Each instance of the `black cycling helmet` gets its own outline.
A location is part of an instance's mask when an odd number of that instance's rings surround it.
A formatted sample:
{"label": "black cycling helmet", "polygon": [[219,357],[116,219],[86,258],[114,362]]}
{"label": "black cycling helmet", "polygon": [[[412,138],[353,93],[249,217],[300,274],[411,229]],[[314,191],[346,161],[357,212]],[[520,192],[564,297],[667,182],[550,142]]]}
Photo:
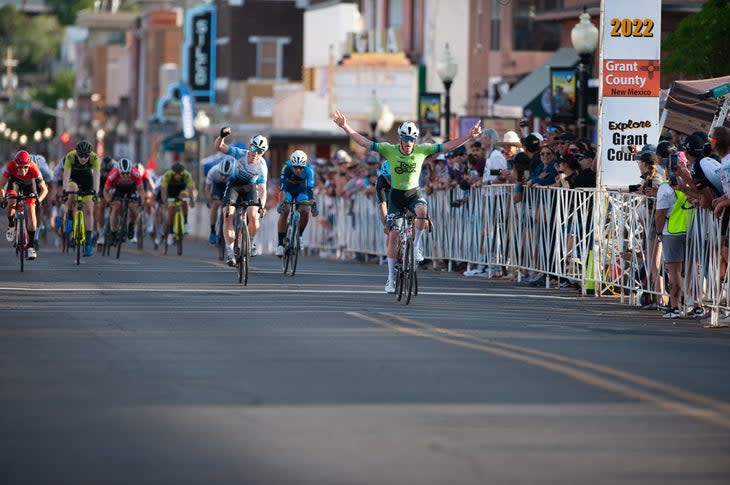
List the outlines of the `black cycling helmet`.
{"label": "black cycling helmet", "polygon": [[656,150],[656,154],[661,157],[665,158],[669,157],[670,153],[676,153],[677,149],[675,145],[672,142],[664,140],[666,141],[660,141],[657,145]]}
{"label": "black cycling helmet", "polygon": [[77,144],[75,148],[76,152],[79,157],[88,157],[93,150],[92,144],[84,139]]}
{"label": "black cycling helmet", "polygon": [[185,169],[182,163],[178,162],[174,164],[173,164],[171,168],[174,173],[178,173],[178,174],[182,173]]}

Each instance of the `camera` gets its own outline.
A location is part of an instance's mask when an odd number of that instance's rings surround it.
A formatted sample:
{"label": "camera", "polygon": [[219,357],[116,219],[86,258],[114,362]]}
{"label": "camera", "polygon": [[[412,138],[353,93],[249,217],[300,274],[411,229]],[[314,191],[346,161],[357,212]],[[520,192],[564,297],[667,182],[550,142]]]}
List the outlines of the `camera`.
{"label": "camera", "polygon": [[489,174],[492,176],[499,176],[501,172],[501,170],[499,169],[490,169]]}
{"label": "camera", "polygon": [[628,188],[629,192],[637,192],[641,188],[641,184],[631,184],[633,185],[629,185]]}

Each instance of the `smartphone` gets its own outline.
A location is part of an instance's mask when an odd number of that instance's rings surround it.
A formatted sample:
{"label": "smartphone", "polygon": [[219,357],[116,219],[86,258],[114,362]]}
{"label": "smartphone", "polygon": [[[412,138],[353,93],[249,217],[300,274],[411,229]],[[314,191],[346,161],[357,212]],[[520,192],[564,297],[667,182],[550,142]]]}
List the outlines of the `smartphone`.
{"label": "smartphone", "polygon": [[501,172],[501,170],[499,169],[490,169],[490,170],[489,174],[492,176],[499,176]]}

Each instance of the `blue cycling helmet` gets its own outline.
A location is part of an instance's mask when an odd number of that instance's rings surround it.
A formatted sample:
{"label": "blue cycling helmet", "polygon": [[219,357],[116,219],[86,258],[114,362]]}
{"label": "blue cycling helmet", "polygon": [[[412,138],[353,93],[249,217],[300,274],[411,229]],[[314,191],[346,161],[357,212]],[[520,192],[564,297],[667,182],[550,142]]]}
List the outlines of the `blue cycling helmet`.
{"label": "blue cycling helmet", "polygon": [[392,178],[391,177],[391,173],[390,169],[389,162],[388,160],[384,160],[380,167],[380,171],[381,175],[388,179]]}

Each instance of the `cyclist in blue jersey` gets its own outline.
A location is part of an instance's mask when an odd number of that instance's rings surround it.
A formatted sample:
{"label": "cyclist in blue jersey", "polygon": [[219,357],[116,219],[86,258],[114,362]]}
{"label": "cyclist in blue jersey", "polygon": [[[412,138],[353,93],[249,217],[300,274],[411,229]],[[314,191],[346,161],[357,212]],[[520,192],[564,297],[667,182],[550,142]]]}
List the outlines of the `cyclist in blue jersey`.
{"label": "cyclist in blue jersey", "polygon": [[[280,202],[277,208],[279,215],[277,227],[278,233],[278,244],[276,250],[276,255],[281,258],[284,253],[283,239],[285,235],[290,206],[283,203],[314,201],[313,191],[315,184],[314,171],[307,162],[307,155],[301,150],[295,150],[285,164],[282,170],[280,178]],[[310,206],[299,206],[300,216],[299,245],[301,248],[301,237],[308,223],[310,212]],[[316,206],[311,206],[312,215],[316,217]]]}
{"label": "cyclist in blue jersey", "polygon": [[232,172],[235,161],[232,157],[227,156],[207,172],[205,186],[205,195],[209,202],[210,213],[209,215],[210,227],[209,244],[217,244],[216,227],[218,212],[229,179]]}
{"label": "cyclist in blue jersey", "polygon": [[415,256],[418,262],[423,260],[422,252],[420,244],[427,217],[427,210],[425,197],[419,185],[419,179],[424,160],[431,154],[450,151],[463,145],[468,141],[481,135],[481,120],[477,121],[468,133],[461,137],[442,144],[415,144],[420,134],[418,127],[413,122],[403,122],[398,129],[400,144],[378,143],[368,139],[348,125],[345,117],[338,109],[334,115],[333,120],[354,142],[366,149],[379,152],[390,163],[392,186],[388,203],[388,224],[389,230],[387,251],[388,267],[388,277],[385,288],[386,293],[395,293],[395,267],[397,251],[397,241],[398,229],[393,222],[397,215],[408,209],[416,215],[414,244]]}
{"label": "cyclist in blue jersey", "polygon": [[220,152],[231,156],[236,160],[223,195],[223,206],[227,208],[223,231],[226,244],[227,258],[227,264],[234,267],[237,263],[234,251],[234,243],[233,216],[236,209],[232,206],[239,198],[252,203],[261,200],[261,208],[249,207],[247,211],[247,216],[249,232],[252,243],[250,255],[255,256],[258,252],[254,239],[259,227],[259,216],[264,214],[267,193],[266,186],[268,175],[268,169],[263,155],[268,149],[268,141],[263,135],[257,135],[251,138],[248,150],[226,145],[223,139],[231,133],[230,127],[223,127],[214,143],[215,148]]}

